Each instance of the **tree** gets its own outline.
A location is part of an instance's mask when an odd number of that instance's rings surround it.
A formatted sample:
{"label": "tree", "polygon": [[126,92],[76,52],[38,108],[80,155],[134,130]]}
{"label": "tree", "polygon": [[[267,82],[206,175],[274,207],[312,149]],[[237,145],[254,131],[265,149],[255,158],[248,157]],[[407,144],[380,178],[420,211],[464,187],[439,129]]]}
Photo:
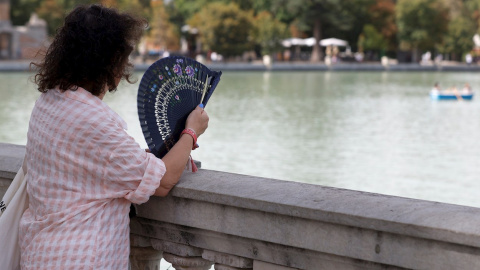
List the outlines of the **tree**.
{"label": "tree", "polygon": [[480,0],[469,0],[465,1],[465,8],[471,12],[471,17],[474,22],[475,26],[475,29],[477,33],[480,33]]}
{"label": "tree", "polygon": [[[339,28],[333,23],[337,23],[337,20],[327,21],[324,25],[325,29],[323,32],[325,37],[335,37],[347,40],[354,50],[359,50],[356,47],[358,39],[362,33],[366,24],[371,24],[373,25],[372,21],[377,19],[372,19],[371,7],[375,5],[376,0],[358,0],[354,1],[350,1],[346,5],[344,0],[342,3],[342,12],[343,16],[349,17],[350,25],[346,24],[341,24]],[[380,28],[376,28],[377,31],[380,31]],[[382,1],[387,1],[385,0],[379,0]]]}
{"label": "tree", "polygon": [[[43,19],[47,22],[49,35],[53,35],[56,31],[63,23],[65,16],[74,8],[79,5],[101,4],[107,7],[117,8],[121,11],[127,11],[133,14],[147,18],[151,18],[150,5],[150,1],[144,0],[68,0],[45,0],[41,1],[34,1],[38,5],[32,9],[28,9],[29,14],[35,12]],[[25,3],[32,0],[12,0],[15,1],[23,1]],[[12,10],[17,10],[20,8],[12,6]]]}
{"label": "tree", "polygon": [[258,13],[254,20],[254,24],[252,36],[254,40],[261,48],[261,53],[264,55],[268,55],[280,50],[282,49],[281,41],[287,37],[287,28],[285,24],[281,22],[274,18],[270,12],[266,11],[261,11],[263,12]]}
{"label": "tree", "polygon": [[[313,35],[317,41],[314,45],[312,50],[311,61],[320,61],[322,58],[322,51],[318,43],[327,31],[330,36],[338,37],[351,29],[355,26],[355,20],[366,14],[365,10],[373,0],[363,0],[349,1],[346,5],[346,1],[336,0],[258,0],[254,6],[256,8],[269,8],[272,13],[276,14],[276,18],[289,25],[294,24],[296,29]],[[359,27],[356,36],[360,34],[362,27]]]}
{"label": "tree", "polygon": [[200,35],[199,37],[206,50],[211,50],[221,54],[227,57],[239,55],[252,48],[252,41],[250,35],[253,25],[253,16],[252,12],[243,11],[235,3],[226,4],[219,2],[215,2],[205,6],[188,21],[189,25],[198,29]]}
{"label": "tree", "polygon": [[[179,31],[187,22],[190,19],[204,7],[211,3],[215,2],[219,2],[225,4],[235,3],[240,9],[247,11],[254,9],[255,4],[258,0],[194,0],[196,1],[188,0],[175,0],[173,1],[166,1],[165,6],[171,22],[176,25]],[[147,0],[139,0],[142,1],[149,1]]]}
{"label": "tree", "polygon": [[37,0],[11,0],[10,2],[11,6],[10,13],[10,18],[13,25],[25,25],[28,21],[32,13],[36,11],[36,9],[40,6],[40,2]]}
{"label": "tree", "polygon": [[279,13],[283,16],[292,16],[296,18],[295,22],[300,30],[307,31],[311,30],[313,32],[313,36],[316,40],[312,50],[311,61],[316,62],[321,60],[323,55],[320,46],[318,42],[323,38],[322,32],[324,24],[331,22],[341,28],[347,29],[351,27],[351,18],[343,16],[341,6],[339,1],[325,0],[282,0],[276,1],[274,3],[276,9],[284,9],[284,11]]}
{"label": "tree", "polygon": [[475,26],[472,20],[467,17],[460,16],[455,18],[450,22],[448,26],[448,30],[444,38],[444,42],[436,47],[443,53],[448,53],[452,54],[452,60],[461,60],[457,57],[467,52],[471,51],[473,47],[473,43],[472,38],[475,33]]}
{"label": "tree", "polygon": [[47,22],[47,30],[49,35],[54,35],[56,31],[63,23],[66,11],[64,5],[60,1],[52,0],[44,0],[41,4],[37,10],[39,17],[43,19]]}
{"label": "tree", "polygon": [[[443,43],[437,46],[437,49],[441,52],[451,54],[453,60],[461,60],[457,57],[463,55],[463,54],[472,50],[474,45],[472,38],[478,32],[478,14],[480,7],[480,1],[476,0],[470,0],[465,2],[457,1],[454,3],[450,3],[450,15],[451,19],[448,26],[448,30],[445,34]],[[447,0],[450,2],[453,0]]]}
{"label": "tree", "polygon": [[[56,31],[63,23],[65,16],[74,8],[79,5],[85,5],[97,3],[99,1],[91,0],[76,0],[78,1],[70,0],[45,0],[40,2],[38,6],[35,11],[39,16],[47,22],[47,29],[49,35],[54,35]],[[115,0],[112,1],[115,2]]]}
{"label": "tree", "polygon": [[387,46],[387,42],[380,32],[377,31],[373,25],[368,24],[364,26],[362,34],[360,38],[359,39],[359,47],[363,48],[365,50],[370,50],[381,51],[385,50]]}
{"label": "tree", "polygon": [[413,50],[413,61],[416,62],[418,58],[418,51],[421,50],[425,51],[434,49],[436,45],[441,44],[444,34],[447,30],[448,21],[448,10],[443,2],[432,0],[398,0],[396,8],[396,18],[398,29],[398,35],[401,50]]}
{"label": "tree", "polygon": [[397,48],[397,26],[395,20],[395,4],[393,0],[377,0],[376,3],[369,7],[368,12],[370,16],[369,24],[371,24],[378,31],[379,31],[387,43],[387,50],[391,51],[395,51]]}
{"label": "tree", "polygon": [[[101,0],[100,2],[105,5],[105,2],[110,1],[108,2],[113,2],[112,8],[113,7],[117,7],[120,11],[127,12],[146,18],[150,21],[153,19],[153,11],[151,5],[152,2],[156,2],[158,1],[163,3],[163,1],[159,0],[148,0],[150,1],[144,0]],[[117,2],[116,6],[115,2]]]}
{"label": "tree", "polygon": [[177,30],[173,24],[169,21],[169,17],[162,0],[156,0],[150,2],[152,13],[152,19],[150,23],[151,29],[149,35],[149,41],[156,47],[158,47],[163,50],[179,50],[179,34]]}

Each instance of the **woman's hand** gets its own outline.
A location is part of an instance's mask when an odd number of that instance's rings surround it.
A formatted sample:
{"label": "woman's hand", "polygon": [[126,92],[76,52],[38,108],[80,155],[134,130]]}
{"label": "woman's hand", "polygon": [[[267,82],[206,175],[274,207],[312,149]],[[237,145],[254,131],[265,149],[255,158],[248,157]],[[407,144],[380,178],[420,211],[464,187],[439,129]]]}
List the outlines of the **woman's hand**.
{"label": "woman's hand", "polygon": [[[166,167],[166,172],[161,181],[159,186],[155,192],[155,196],[166,196],[173,187],[177,184],[191,153],[193,142],[194,142],[192,137],[188,135],[181,137],[173,147],[162,159]],[[194,130],[197,136],[197,137],[204,133],[208,126],[209,117],[202,107],[197,106],[190,114],[187,118],[185,128],[190,128]]]}
{"label": "woman's hand", "polygon": [[209,117],[202,107],[198,106],[190,113],[190,114],[187,119],[185,128],[190,128],[194,130],[198,138],[201,134],[203,134],[204,133],[208,126]]}

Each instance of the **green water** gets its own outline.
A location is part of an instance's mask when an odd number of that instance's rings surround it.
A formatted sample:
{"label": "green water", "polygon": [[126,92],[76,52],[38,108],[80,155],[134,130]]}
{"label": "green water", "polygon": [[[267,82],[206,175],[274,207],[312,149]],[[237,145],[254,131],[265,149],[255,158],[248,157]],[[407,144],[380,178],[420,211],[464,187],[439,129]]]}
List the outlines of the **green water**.
{"label": "green water", "polygon": [[[203,168],[357,190],[480,207],[480,100],[476,96],[472,102],[445,101],[441,102],[429,100],[428,93],[434,82],[439,82],[444,88],[454,86],[460,87],[466,82],[470,83],[474,91],[480,90],[480,76],[474,73],[407,72],[225,72],[206,109],[210,116],[209,130],[199,138],[200,148],[191,155],[202,162]],[[29,73],[0,73],[0,142],[25,144],[29,115],[36,99],[39,95],[33,84],[28,82]],[[122,83],[116,93],[107,95],[105,101],[127,121],[130,133],[142,147],[147,147],[139,126],[136,111],[136,91],[139,84],[129,85]],[[138,72],[137,79],[143,75]]]}

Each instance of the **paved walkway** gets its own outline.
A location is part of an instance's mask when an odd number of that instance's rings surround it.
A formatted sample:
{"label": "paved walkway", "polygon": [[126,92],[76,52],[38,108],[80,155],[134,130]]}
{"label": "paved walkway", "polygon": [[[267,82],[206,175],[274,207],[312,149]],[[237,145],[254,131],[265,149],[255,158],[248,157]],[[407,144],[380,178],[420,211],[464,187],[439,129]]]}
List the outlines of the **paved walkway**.
{"label": "paved walkway", "polygon": [[[387,66],[383,66],[379,63],[339,63],[329,66],[322,63],[296,62],[275,62],[270,66],[266,66],[258,62],[252,63],[236,62],[220,63],[207,63],[208,67],[214,70],[229,71],[415,71],[444,71],[473,72],[480,71],[480,65],[468,65],[460,63],[458,64],[439,65],[401,64],[396,64]],[[21,60],[23,61],[0,61],[0,72],[17,71],[30,71],[30,61]],[[136,71],[144,71],[149,67],[151,63],[138,63],[134,65]]]}

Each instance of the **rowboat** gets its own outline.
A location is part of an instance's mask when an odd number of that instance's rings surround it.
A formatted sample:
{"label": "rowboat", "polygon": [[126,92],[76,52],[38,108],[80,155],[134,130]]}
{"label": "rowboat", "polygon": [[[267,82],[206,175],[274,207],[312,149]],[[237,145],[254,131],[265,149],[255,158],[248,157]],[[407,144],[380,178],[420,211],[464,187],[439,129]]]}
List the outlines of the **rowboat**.
{"label": "rowboat", "polygon": [[435,90],[435,89],[430,91],[430,95],[431,99],[436,100],[472,100],[474,93],[470,91],[466,92],[462,91],[443,91]]}

